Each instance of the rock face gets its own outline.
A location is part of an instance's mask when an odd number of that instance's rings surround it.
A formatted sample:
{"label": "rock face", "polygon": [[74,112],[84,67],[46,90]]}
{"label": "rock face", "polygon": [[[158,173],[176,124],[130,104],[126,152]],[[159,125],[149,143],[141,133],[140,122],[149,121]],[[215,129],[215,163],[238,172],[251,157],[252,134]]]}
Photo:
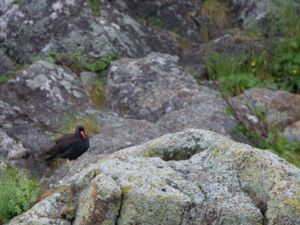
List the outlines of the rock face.
{"label": "rock face", "polygon": [[277,5],[276,1],[272,1],[264,0],[260,1],[254,0],[233,0],[231,1],[232,3],[233,11],[236,11],[238,18],[245,29],[246,28],[254,28],[258,29],[260,28],[262,32],[264,27],[265,28],[269,28],[267,27],[271,24],[268,24],[267,17],[268,13],[273,11],[273,13]]}
{"label": "rock face", "polygon": [[288,126],[284,129],[284,133],[287,138],[291,141],[296,141],[300,142],[300,121],[298,121],[294,123],[289,126]]}
{"label": "rock face", "polygon": [[[234,135],[232,131],[239,121],[224,114],[228,105],[214,87],[205,81],[200,84],[200,80],[207,76],[204,61],[207,56],[214,52],[232,55],[261,50],[263,45],[240,28],[268,28],[266,13],[271,11],[276,4],[270,1],[245,0],[220,1],[178,0],[90,0],[0,0],[0,173],[6,160],[19,167],[29,169],[32,174],[42,178],[40,182],[44,189],[37,203],[28,211],[11,220],[10,225],[92,225],[96,224],[187,225],[209,224],[232,225],[300,225],[300,170],[274,155],[228,139]],[[300,101],[299,96],[280,91],[253,89],[237,97],[230,99],[239,119],[245,123],[259,123],[261,118],[248,105],[258,109],[263,108],[266,126],[285,130],[285,134],[294,140],[299,138]],[[81,121],[87,121],[86,130],[97,128],[95,134],[90,137],[90,149],[75,161],[65,162],[54,171],[46,166],[43,159],[44,153],[53,143],[56,136],[69,132],[63,129],[68,124],[72,130]],[[48,57],[50,51],[54,55],[79,55],[80,64],[94,62],[100,63],[109,53],[117,53],[118,57],[107,70],[100,74],[99,69],[82,67],[78,74],[66,67],[53,64]],[[101,76],[101,88],[105,82],[105,106],[99,110],[92,102],[94,88]],[[215,21],[212,16],[215,12],[227,21]]]}
{"label": "rock face", "polygon": [[122,59],[114,62],[108,72],[107,79],[106,93],[107,99],[106,103],[107,107],[124,116],[137,119],[144,119],[153,122],[158,122],[159,127],[171,131],[178,131],[188,127],[211,129],[224,134],[230,134],[231,130],[235,126],[235,121],[224,114],[226,104],[221,98],[218,92],[203,86],[199,86],[196,82],[190,75],[186,74],[178,64],[178,58],[170,55],[157,53],[152,53],[143,58],[135,59]]}
{"label": "rock face", "polygon": [[[99,223],[104,224],[205,224],[221,223],[225,225],[252,225],[262,224],[279,225],[283,224],[290,225],[300,223],[300,214],[299,207],[300,171],[271,153],[262,151],[243,144],[238,143],[209,131],[191,129],[178,133],[165,135],[142,145],[125,149],[103,158],[92,164],[87,168],[71,177],[64,178],[61,186],[56,188],[30,210],[12,220],[9,225],[41,224],[70,224],[69,220],[73,220],[73,224],[84,225]],[[70,217],[66,217],[67,206],[72,208],[72,213]]]}
{"label": "rock face", "polygon": [[[97,124],[101,129],[101,134],[91,138],[91,143],[98,139],[97,149],[91,144],[90,150],[94,155],[112,152],[122,148],[142,143],[151,139],[158,137],[162,132],[156,125],[146,121],[120,118],[117,114],[110,112],[106,112],[96,109],[88,97],[86,91],[89,87],[89,85],[84,86],[83,78],[63,67],[58,66],[46,61],[40,61],[16,73],[15,77],[0,86],[0,95],[1,99],[0,103],[1,141],[1,156],[10,159],[21,158],[25,156],[31,155],[38,159],[53,143],[54,136],[58,133],[68,118],[73,118],[71,126],[75,128],[76,118],[88,118],[91,123]],[[80,161],[81,165],[89,165],[89,160],[94,158],[89,156],[89,159]],[[86,76],[83,72],[80,76]]]}
{"label": "rock face", "polygon": [[283,91],[274,91],[266,89],[262,89],[254,88],[237,97],[231,99],[232,104],[235,109],[240,120],[246,124],[250,124],[252,127],[256,127],[257,123],[260,122],[256,114],[259,111],[264,113],[264,122],[269,129],[283,129],[287,126],[298,120],[299,120],[300,110],[300,96],[295,94],[291,94],[287,92]]}
{"label": "rock face", "polygon": [[76,51],[87,57],[102,57],[108,53],[115,52],[122,56],[142,56],[154,50],[159,50],[163,52],[177,52],[176,44],[171,37],[142,26],[128,15],[121,12],[116,7],[112,7],[110,1],[100,1],[92,6],[85,0],[60,1],[31,0],[20,4],[7,11],[0,19],[0,36],[2,36],[0,43],[0,55],[4,54],[0,62],[0,73],[3,73],[8,66],[9,61],[19,64],[28,63],[34,55],[51,51],[56,51],[70,53]]}

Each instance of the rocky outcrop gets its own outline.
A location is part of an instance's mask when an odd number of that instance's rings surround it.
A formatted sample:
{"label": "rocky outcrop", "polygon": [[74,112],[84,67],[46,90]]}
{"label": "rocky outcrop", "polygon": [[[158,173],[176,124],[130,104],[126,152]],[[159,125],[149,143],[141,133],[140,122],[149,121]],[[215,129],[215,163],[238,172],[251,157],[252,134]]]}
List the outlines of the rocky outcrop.
{"label": "rocky outcrop", "polygon": [[114,52],[121,56],[141,56],[155,50],[165,52],[176,52],[177,45],[171,37],[157,32],[152,29],[142,26],[128,15],[119,11],[117,7],[113,7],[110,1],[101,1],[89,4],[86,0],[66,1],[30,0],[25,3],[22,2],[6,12],[0,19],[0,36],[2,36],[0,43],[0,55],[4,53],[4,58],[0,62],[0,73],[3,73],[8,66],[7,61],[10,60],[15,63],[22,64],[30,62],[33,56],[41,53],[46,54],[50,51],[54,51],[70,53],[75,52],[80,52],[82,56],[95,58],[99,58],[109,53]]}
{"label": "rocky outcrop", "polygon": [[[157,137],[161,134],[161,130],[156,125],[142,120],[138,121],[129,119],[120,118],[117,114],[105,111],[101,111],[95,107],[88,97],[89,87],[91,81],[82,82],[87,73],[81,73],[80,77],[66,68],[44,61],[39,61],[16,73],[15,77],[0,86],[0,96],[2,101],[0,101],[0,120],[3,131],[1,149],[1,156],[10,159],[20,159],[29,155],[40,161],[32,163],[32,167],[44,162],[38,158],[43,156],[45,152],[53,143],[54,137],[63,132],[62,129],[67,122],[72,130],[67,131],[71,133],[76,124],[82,122],[82,118],[88,120],[90,126],[99,127],[100,135],[90,138],[93,144],[95,140],[101,140],[101,147],[98,143],[97,149],[91,144],[90,150],[94,155],[112,152],[122,148],[138,144]],[[79,163],[89,165],[88,160],[83,160]],[[90,132],[90,127],[86,127],[88,132]]]}
{"label": "rocky outcrop", "polygon": [[0,16],[4,13],[13,5],[14,1],[12,0],[4,0],[0,2]]}
{"label": "rocky outcrop", "polygon": [[271,22],[270,20],[269,22],[267,17],[269,13],[271,13],[275,12],[278,3],[275,1],[261,0],[263,1],[251,0],[231,0],[232,4],[233,10],[236,13],[239,20],[243,27],[247,29],[255,29],[258,31],[262,31],[266,33],[267,35],[267,28],[270,28]]}
{"label": "rocky outcrop", "polygon": [[124,116],[137,119],[143,119],[154,122],[158,122],[159,127],[171,131],[178,131],[188,127],[210,129],[225,134],[230,134],[231,130],[235,125],[234,119],[227,117],[224,112],[226,105],[218,92],[203,86],[199,86],[195,80],[190,75],[186,74],[178,64],[178,58],[170,55],[157,53],[153,53],[143,58],[135,59],[131,59],[125,58],[114,62],[108,72],[107,79],[106,93],[107,99],[106,103],[107,107]]}
{"label": "rocky outcrop", "polygon": [[278,129],[283,130],[287,126],[298,120],[299,120],[300,110],[300,96],[295,94],[291,94],[285,91],[278,91],[263,89],[254,88],[245,92],[245,93],[239,96],[235,97],[230,100],[233,107],[238,117],[243,123],[252,127],[257,127],[258,124],[262,122],[269,130]]}
{"label": "rocky outcrop", "polygon": [[291,141],[296,141],[300,142],[300,121],[297,121],[292,124],[288,126],[284,129],[284,135]]}
{"label": "rocky outcrop", "polygon": [[29,152],[28,150],[23,147],[21,143],[18,143],[13,139],[6,134],[6,132],[1,129],[0,130],[0,156],[8,159],[11,160],[15,158],[21,158],[26,156]]}
{"label": "rocky outcrop", "polygon": [[77,225],[101,223],[102,224],[202,224],[221,223],[225,225],[250,225],[263,224],[278,225],[283,224],[290,225],[300,223],[299,203],[300,171],[286,162],[269,152],[259,150],[243,144],[238,143],[209,131],[189,129],[179,133],[165,135],[159,138],[141,145],[122,150],[111,155],[98,160],[87,168],[71,177],[66,177],[61,181],[62,185],[43,195],[43,199],[27,212],[13,219],[9,224],[13,225],[38,224],[43,220],[43,224],[70,224],[69,220]]}

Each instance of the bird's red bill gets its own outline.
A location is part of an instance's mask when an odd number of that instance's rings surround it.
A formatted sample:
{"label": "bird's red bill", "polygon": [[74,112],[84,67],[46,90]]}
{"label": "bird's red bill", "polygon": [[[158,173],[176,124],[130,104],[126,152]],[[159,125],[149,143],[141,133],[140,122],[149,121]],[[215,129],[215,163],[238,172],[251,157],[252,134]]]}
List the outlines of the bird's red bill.
{"label": "bird's red bill", "polygon": [[86,135],[85,135],[84,131],[80,131],[80,135],[85,139],[86,139]]}

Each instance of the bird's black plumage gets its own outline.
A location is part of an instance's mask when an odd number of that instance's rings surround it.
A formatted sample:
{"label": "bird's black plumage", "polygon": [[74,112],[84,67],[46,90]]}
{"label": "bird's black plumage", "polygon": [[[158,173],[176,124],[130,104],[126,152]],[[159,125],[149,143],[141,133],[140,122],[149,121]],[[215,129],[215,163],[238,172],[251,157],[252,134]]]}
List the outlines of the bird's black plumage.
{"label": "bird's black plumage", "polygon": [[57,140],[55,145],[46,152],[50,155],[46,158],[46,161],[50,161],[54,159],[55,158],[66,158],[70,160],[74,160],[87,151],[89,147],[89,137],[85,134],[84,127],[82,126],[77,126],[75,131],[74,134],[67,134]]}

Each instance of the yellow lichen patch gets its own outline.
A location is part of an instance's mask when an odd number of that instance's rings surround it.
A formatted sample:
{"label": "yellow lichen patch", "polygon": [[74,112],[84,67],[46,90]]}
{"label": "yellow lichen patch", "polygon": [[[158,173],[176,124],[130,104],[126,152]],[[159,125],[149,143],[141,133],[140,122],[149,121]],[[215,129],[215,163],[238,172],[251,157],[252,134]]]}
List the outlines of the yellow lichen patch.
{"label": "yellow lichen patch", "polygon": [[298,192],[297,192],[293,198],[289,198],[284,202],[287,203],[289,206],[290,204],[290,206],[294,212],[300,212],[300,191]]}
{"label": "yellow lichen patch", "polygon": [[67,186],[62,186],[58,187],[46,190],[40,193],[38,197],[37,201],[40,201],[50,196],[51,196],[56,193],[61,193],[70,192],[70,193],[72,192],[71,187]]}
{"label": "yellow lichen patch", "polygon": [[122,185],[121,190],[123,194],[128,194],[132,188],[131,186],[123,186]]}
{"label": "yellow lichen patch", "polygon": [[76,208],[70,203],[69,203],[63,207],[61,211],[61,218],[62,218],[69,221],[73,221],[75,217],[76,213]]}
{"label": "yellow lichen patch", "polygon": [[145,150],[144,152],[144,156],[147,157],[151,158],[152,157],[161,157],[161,153],[158,149],[152,148],[154,149]]}

